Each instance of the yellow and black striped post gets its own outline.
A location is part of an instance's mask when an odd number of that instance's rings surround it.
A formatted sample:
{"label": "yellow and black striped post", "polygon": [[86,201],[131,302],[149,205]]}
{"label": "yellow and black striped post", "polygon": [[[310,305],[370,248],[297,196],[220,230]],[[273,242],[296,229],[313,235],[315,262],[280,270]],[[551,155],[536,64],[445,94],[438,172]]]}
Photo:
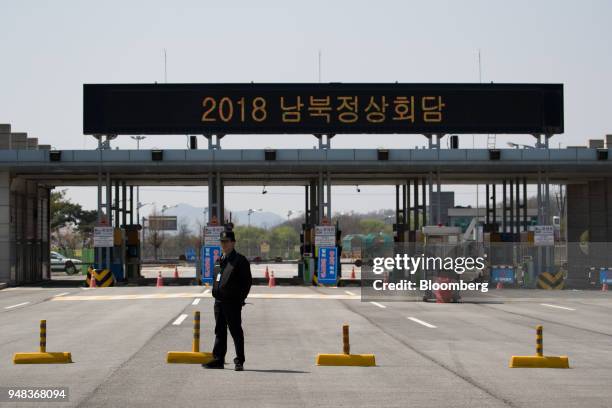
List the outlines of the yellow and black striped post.
{"label": "yellow and black striped post", "polygon": [[543,355],[543,326],[539,324],[536,328],[536,355],[540,357],[544,356]]}
{"label": "yellow and black striped post", "polygon": [[351,354],[350,353],[349,332],[349,325],[345,324],[343,326],[343,353],[347,355]]}
{"label": "yellow and black striped post", "polygon": [[39,352],[41,353],[45,353],[46,351],[46,320],[41,320],[40,323],[40,339]]}
{"label": "yellow and black striped post", "polygon": [[200,340],[200,312],[195,310],[194,315],[193,335],[192,352],[199,352]]}

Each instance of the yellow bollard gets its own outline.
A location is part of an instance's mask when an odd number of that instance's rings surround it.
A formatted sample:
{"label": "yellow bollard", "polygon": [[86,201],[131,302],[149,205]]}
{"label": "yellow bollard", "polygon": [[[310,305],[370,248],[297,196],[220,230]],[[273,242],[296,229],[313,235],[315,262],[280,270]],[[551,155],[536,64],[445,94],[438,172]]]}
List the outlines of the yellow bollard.
{"label": "yellow bollard", "polygon": [[343,350],[344,354],[349,355],[350,353],[349,333],[349,327],[346,323],[343,326]]}
{"label": "yellow bollard", "polygon": [[342,328],[343,342],[343,354],[318,354],[316,358],[316,364],[322,366],[375,366],[375,356],[372,354],[350,354],[349,329],[349,325],[344,324]]}
{"label": "yellow bollard", "polygon": [[46,325],[46,320],[40,320],[39,352],[23,353],[15,353],[13,359],[14,364],[44,364],[67,363],[71,363],[72,361],[70,352],[46,352],[46,340],[47,336]]}
{"label": "yellow bollard", "polygon": [[195,311],[194,314],[193,338],[192,347],[192,352],[199,352],[200,338],[200,311]]}
{"label": "yellow bollard", "polygon": [[569,368],[569,361],[567,356],[543,356],[543,326],[539,324],[536,328],[536,356],[512,356],[509,365],[510,368]]}
{"label": "yellow bollard", "polygon": [[540,357],[543,357],[543,326],[539,324],[536,328],[536,355]]}
{"label": "yellow bollard", "polygon": [[169,351],[167,354],[167,363],[182,363],[205,364],[213,360],[212,353],[199,351],[200,341],[200,312],[195,310],[194,315],[193,335],[192,344],[192,352],[184,351]]}

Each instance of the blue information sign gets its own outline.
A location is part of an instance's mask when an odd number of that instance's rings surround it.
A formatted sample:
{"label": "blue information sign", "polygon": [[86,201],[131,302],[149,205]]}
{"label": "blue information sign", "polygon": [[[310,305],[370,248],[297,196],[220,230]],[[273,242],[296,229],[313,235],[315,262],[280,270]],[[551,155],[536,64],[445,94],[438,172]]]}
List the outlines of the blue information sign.
{"label": "blue information sign", "polygon": [[207,283],[212,284],[214,279],[214,266],[215,262],[221,255],[221,248],[218,246],[203,246],[201,259],[202,259],[201,272],[201,277],[202,283]]}
{"label": "blue information sign", "polygon": [[320,247],[318,254],[318,282],[324,284],[337,284],[337,269],[338,260],[337,256],[338,254],[337,247]]}
{"label": "blue information sign", "polygon": [[504,283],[515,283],[514,269],[510,267],[492,267],[491,274],[491,281],[495,283],[499,282]]}
{"label": "blue information sign", "polygon": [[604,283],[608,284],[612,284],[612,273],[609,273],[609,269],[607,268],[600,268],[600,284],[604,284]]}

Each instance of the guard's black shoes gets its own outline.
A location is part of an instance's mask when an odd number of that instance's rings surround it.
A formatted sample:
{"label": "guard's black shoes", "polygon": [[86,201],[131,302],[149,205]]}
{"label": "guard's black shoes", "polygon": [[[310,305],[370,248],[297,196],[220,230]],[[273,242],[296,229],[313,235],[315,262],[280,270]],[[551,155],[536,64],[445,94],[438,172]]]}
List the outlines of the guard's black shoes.
{"label": "guard's black shoes", "polygon": [[202,364],[202,367],[209,369],[223,369],[224,367],[223,361],[219,360],[213,360],[208,363],[204,364]]}
{"label": "guard's black shoes", "polygon": [[244,371],[244,368],[242,363],[236,363],[235,366],[235,371]]}

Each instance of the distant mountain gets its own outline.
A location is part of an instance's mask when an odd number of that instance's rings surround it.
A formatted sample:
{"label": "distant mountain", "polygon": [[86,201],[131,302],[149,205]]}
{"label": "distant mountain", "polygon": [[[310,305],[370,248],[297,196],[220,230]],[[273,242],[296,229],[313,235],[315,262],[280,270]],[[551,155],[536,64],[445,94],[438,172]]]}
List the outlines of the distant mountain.
{"label": "distant mountain", "polygon": [[[181,203],[176,207],[166,210],[164,215],[177,215],[179,223],[183,222],[187,222],[190,228],[194,233],[198,228],[198,220],[204,223],[204,213],[205,207],[195,207],[186,203]],[[252,213],[250,217],[250,225],[262,228],[272,228],[283,222],[285,218],[275,213],[263,211]],[[248,210],[232,211],[232,220],[235,225],[247,225],[249,221]],[[225,216],[229,219],[229,213]]]}

